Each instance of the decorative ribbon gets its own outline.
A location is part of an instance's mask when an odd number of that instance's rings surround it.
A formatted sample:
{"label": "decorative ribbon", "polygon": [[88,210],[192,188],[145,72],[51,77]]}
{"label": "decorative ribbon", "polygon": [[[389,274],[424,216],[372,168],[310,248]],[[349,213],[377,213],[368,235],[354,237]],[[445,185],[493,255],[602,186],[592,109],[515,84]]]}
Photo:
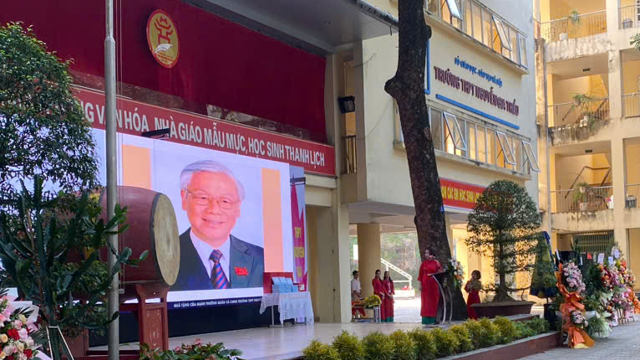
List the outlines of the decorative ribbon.
{"label": "decorative ribbon", "polygon": [[569,346],[576,349],[589,348],[593,346],[595,342],[589,336],[586,332],[579,328],[573,323],[571,315],[572,311],[584,311],[585,307],[581,302],[582,299],[578,292],[569,292],[566,287],[562,282],[563,264],[559,264],[559,268],[556,273],[557,281],[557,286],[565,301],[560,307],[560,311],[563,316],[563,329],[567,332],[569,341]]}

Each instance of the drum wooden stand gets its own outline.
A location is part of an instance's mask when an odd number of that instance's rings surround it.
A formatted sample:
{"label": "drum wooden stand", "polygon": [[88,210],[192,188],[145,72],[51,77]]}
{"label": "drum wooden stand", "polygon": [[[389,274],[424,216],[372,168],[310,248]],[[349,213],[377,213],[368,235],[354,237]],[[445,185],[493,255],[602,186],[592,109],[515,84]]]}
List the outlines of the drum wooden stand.
{"label": "drum wooden stand", "polygon": [[[120,305],[121,311],[131,311],[135,315],[138,322],[139,343],[148,344],[151,349],[169,350],[169,344],[168,321],[167,298],[168,288],[160,286],[157,284],[134,284],[130,286],[135,290],[138,303],[124,304]],[[147,300],[159,298],[160,303],[147,303]]]}

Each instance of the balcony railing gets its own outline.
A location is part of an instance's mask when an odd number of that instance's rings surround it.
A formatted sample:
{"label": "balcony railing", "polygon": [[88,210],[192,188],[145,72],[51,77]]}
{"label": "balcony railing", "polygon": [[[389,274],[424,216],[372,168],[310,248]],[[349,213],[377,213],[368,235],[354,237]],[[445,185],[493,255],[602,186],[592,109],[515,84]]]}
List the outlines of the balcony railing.
{"label": "balcony railing", "polygon": [[355,134],[350,136],[345,136],[343,137],[345,149],[344,147],[344,159],[343,174],[355,174],[357,170],[357,155],[356,138]]}
{"label": "balcony railing", "polygon": [[640,117],[640,93],[634,93],[622,95],[623,105],[623,117]]}
{"label": "balcony railing", "polygon": [[637,200],[640,196],[640,184],[631,184],[625,186],[625,208],[636,208],[637,206]]}
{"label": "balcony railing", "polygon": [[590,186],[583,188],[578,188],[567,190],[552,191],[552,213],[556,214],[560,213],[587,212],[599,211],[613,208],[613,204],[612,200],[613,190],[612,186],[594,187]]}
{"label": "balcony railing", "polygon": [[607,97],[603,99],[596,99],[584,102],[580,105],[576,105],[574,102],[558,104],[549,106],[550,123],[555,127],[578,124],[576,125],[592,125],[588,122],[608,120],[610,116],[609,113],[609,101]]}
{"label": "balcony railing", "polygon": [[606,10],[579,15],[574,18],[571,16],[542,23],[541,28],[542,37],[548,42],[553,42],[561,40],[580,38],[607,32]]}
{"label": "balcony railing", "polygon": [[619,17],[620,25],[619,23],[620,28],[625,29],[629,28],[640,27],[640,5],[632,5],[619,8]]}

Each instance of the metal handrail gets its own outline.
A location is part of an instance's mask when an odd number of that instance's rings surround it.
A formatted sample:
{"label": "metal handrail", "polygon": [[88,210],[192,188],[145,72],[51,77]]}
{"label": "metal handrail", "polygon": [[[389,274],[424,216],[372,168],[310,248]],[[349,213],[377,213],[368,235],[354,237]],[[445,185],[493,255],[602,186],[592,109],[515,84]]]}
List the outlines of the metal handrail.
{"label": "metal handrail", "polygon": [[[608,167],[602,167],[596,168],[588,166],[583,166],[583,167],[579,173],[574,180],[572,184],[568,190],[565,191],[570,191],[574,189],[574,187],[581,175],[584,171],[586,169],[588,169],[592,171],[609,170],[609,171],[603,180],[604,181],[609,174],[612,168]],[[569,195],[567,194],[566,193],[565,198]],[[564,190],[560,190],[558,191],[562,191]],[[602,188],[602,183],[601,186]]]}
{"label": "metal handrail", "polygon": [[[585,16],[597,14],[606,13],[606,10],[600,10],[598,11],[597,11],[581,14],[578,15],[579,18]],[[541,22],[541,24],[552,24],[550,23],[561,21],[568,20],[569,16],[568,14],[566,17],[555,19],[549,21]]]}
{"label": "metal handrail", "polygon": [[408,280],[404,280],[397,281],[400,282],[409,282],[409,287],[410,291],[412,288],[412,284],[413,276],[398,267],[394,265],[390,262],[386,260],[381,258],[381,262],[385,267],[388,272],[389,268],[395,271]]}

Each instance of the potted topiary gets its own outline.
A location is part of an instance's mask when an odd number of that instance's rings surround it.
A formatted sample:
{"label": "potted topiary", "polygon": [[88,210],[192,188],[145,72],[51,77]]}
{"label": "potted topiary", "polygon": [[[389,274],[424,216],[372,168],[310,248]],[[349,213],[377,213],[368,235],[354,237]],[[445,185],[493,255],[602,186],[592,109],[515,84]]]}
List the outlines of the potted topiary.
{"label": "potted topiary", "polygon": [[557,317],[553,308],[553,303],[548,300],[555,298],[558,292],[556,273],[556,266],[552,259],[551,249],[548,240],[548,233],[542,232],[539,238],[536,247],[536,251],[535,262],[531,284],[530,295],[532,295],[546,300],[544,307],[544,318],[549,322],[551,329],[555,328]]}
{"label": "potted topiary", "polygon": [[577,203],[581,212],[587,211],[589,206],[587,194],[590,188],[589,184],[585,182],[577,183],[577,192],[575,189],[573,192],[573,204]]}
{"label": "potted topiary", "polygon": [[492,259],[494,270],[500,281],[496,284],[486,287],[485,291],[495,293],[492,302],[472,305],[479,317],[494,317],[498,315],[513,315],[530,313],[533,302],[516,300],[510,295],[515,292],[527,290],[530,286],[515,286],[511,280],[518,273],[529,272],[534,268],[531,259],[536,252],[536,247],[541,221],[541,216],[534,201],[530,197],[525,188],[511,181],[502,180],[491,183],[478,199],[473,211],[468,217],[468,232],[472,234],[466,241],[467,246],[474,252]]}

